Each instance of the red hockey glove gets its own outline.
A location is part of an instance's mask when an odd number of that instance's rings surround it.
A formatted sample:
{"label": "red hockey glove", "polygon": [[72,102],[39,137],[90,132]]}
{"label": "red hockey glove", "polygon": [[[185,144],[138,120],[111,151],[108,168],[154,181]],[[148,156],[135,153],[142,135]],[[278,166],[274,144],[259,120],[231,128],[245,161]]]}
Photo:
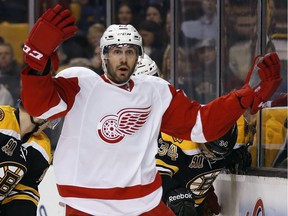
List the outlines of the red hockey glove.
{"label": "red hockey glove", "polygon": [[253,64],[245,80],[245,85],[241,89],[236,91],[237,96],[240,97],[240,103],[244,109],[250,108],[250,114],[255,114],[259,110],[263,108],[263,103],[265,102],[272,96],[279,86],[282,80],[280,76],[280,61],[277,54],[274,52],[267,54],[263,57],[259,56],[255,57]]}
{"label": "red hockey glove", "polygon": [[56,71],[58,68],[59,60],[56,51],[57,48],[62,42],[71,37],[76,33],[77,29],[76,25],[74,24],[75,18],[68,9],[62,10],[62,6],[57,5],[52,9],[48,9],[37,21],[34,25],[23,48],[24,54],[24,61],[32,68],[38,71],[43,71],[49,58],[51,57],[51,62],[54,70]]}

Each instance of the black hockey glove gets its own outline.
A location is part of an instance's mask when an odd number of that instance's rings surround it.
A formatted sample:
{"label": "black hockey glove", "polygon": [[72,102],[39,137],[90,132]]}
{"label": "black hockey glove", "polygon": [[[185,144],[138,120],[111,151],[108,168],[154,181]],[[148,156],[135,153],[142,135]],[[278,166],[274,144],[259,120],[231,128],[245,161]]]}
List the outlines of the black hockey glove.
{"label": "black hockey glove", "polygon": [[245,174],[247,170],[251,165],[252,159],[251,154],[248,150],[249,144],[242,146],[237,149],[233,150],[230,155],[226,158],[226,167],[229,171],[230,173],[235,174]]}
{"label": "black hockey glove", "polygon": [[177,188],[173,190],[168,194],[166,203],[168,207],[170,207],[173,212],[178,216],[197,216],[197,212],[195,207],[194,206],[195,203],[194,200],[193,194],[185,188]]}

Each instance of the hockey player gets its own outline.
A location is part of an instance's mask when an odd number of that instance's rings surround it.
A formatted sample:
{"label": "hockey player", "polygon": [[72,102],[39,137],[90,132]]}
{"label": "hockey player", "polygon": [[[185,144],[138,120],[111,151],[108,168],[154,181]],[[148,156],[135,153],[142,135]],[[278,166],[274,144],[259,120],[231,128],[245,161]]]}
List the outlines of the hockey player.
{"label": "hockey player", "polygon": [[251,156],[247,149],[248,144],[242,143],[243,139],[243,131],[241,138],[237,137],[239,128],[244,131],[244,118],[241,118],[237,121],[238,125],[238,129],[236,124],[230,129],[226,135],[215,141],[202,144],[176,138],[163,133],[159,138],[159,149],[156,157],[157,167],[162,178],[163,194],[162,200],[178,215],[188,216],[192,215],[199,216],[206,216],[220,213],[220,208],[216,194],[214,192],[213,183],[221,171],[229,167],[233,172],[238,171],[244,171],[251,165]]}
{"label": "hockey player", "polygon": [[14,108],[10,106],[0,106],[0,143],[1,147],[0,154],[0,189],[0,198],[1,202],[0,209],[0,216],[13,216],[17,215],[26,216],[36,216],[37,207],[40,196],[38,189],[38,185],[42,180],[52,160],[52,156],[50,142],[48,138],[42,130],[48,126],[52,126],[51,122],[31,117],[20,104],[18,108]]}
{"label": "hockey player", "polygon": [[[161,178],[156,169],[155,156],[157,152],[157,141],[160,130],[173,136],[197,142],[205,142],[215,140],[224,135],[244,112],[250,108],[250,113],[255,113],[262,107],[258,105],[267,100],[274,92],[281,81],[279,60],[276,53],[272,53],[260,58],[251,71],[243,88],[217,99],[206,105],[202,106],[195,101],[191,102],[182,91],[176,89],[167,82],[160,78],[152,76],[131,76],[134,72],[139,56],[143,56],[142,38],[134,27],[130,25],[110,25],[104,33],[100,41],[101,55],[104,73],[102,77],[89,69],[81,67],[68,68],[60,72],[53,78],[50,74],[50,61],[55,71],[57,67],[57,55],[55,51],[62,42],[75,34],[77,29],[74,23],[75,19],[69,10],[64,10],[58,5],[43,14],[37,21],[32,29],[24,46],[24,60],[28,65],[22,72],[22,99],[25,107],[30,115],[45,119],[54,119],[65,116],[61,134],[54,155],[54,169],[59,193],[66,204],[66,215],[78,215],[121,216],[135,215],[150,216],[163,215],[167,216],[175,214],[161,201],[162,193]],[[259,81],[254,84],[249,84],[251,74]]]}

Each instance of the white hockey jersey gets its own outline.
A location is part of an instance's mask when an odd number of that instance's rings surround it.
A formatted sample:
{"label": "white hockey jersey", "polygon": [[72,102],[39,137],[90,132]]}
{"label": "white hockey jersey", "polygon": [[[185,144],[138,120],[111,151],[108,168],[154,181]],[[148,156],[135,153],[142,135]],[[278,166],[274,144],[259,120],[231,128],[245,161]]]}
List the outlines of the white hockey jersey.
{"label": "white hockey jersey", "polygon": [[[22,99],[25,107],[31,115],[41,118],[55,118],[66,115],[61,135],[54,156],[54,165],[58,189],[66,204],[81,211],[98,216],[135,216],[151,210],[159,204],[162,195],[161,180],[156,170],[155,157],[157,150],[157,138],[160,130],[176,137],[202,142],[215,139],[223,135],[244,112],[239,103],[237,96],[233,93],[216,100],[206,106],[202,106],[195,101],[190,102],[183,92],[175,89],[161,78],[146,75],[134,77],[129,83],[130,91],[113,85],[92,71],[82,67],[74,67],[63,70],[54,78],[48,76],[32,76],[27,74],[28,69],[22,73]],[[219,115],[224,115],[220,119]]]}

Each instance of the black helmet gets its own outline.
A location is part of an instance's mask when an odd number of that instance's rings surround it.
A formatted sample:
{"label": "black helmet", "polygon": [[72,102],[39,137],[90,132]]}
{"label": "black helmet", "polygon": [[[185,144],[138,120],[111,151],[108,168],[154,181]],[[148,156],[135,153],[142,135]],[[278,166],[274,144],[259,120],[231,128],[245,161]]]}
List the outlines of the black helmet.
{"label": "black helmet", "polygon": [[234,124],[230,130],[222,137],[214,141],[205,143],[204,144],[209,151],[215,154],[216,157],[225,157],[229,155],[233,149],[236,143],[238,134],[237,124]]}

